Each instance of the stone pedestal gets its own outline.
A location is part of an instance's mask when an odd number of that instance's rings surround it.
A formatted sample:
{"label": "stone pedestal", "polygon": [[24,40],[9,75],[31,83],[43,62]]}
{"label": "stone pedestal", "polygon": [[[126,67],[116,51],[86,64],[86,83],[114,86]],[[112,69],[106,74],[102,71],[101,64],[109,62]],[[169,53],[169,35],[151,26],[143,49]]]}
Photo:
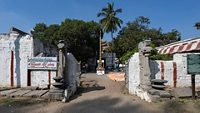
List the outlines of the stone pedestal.
{"label": "stone pedestal", "polygon": [[54,87],[50,89],[49,94],[50,101],[51,100],[62,100],[64,97],[64,87],[63,78],[61,76],[58,76],[53,78],[55,81],[56,82],[52,84]]}
{"label": "stone pedestal", "polygon": [[105,73],[105,67],[104,69],[102,59],[100,62],[98,59],[97,63],[98,61],[98,65],[96,70],[96,74],[99,75],[104,75]]}
{"label": "stone pedestal", "polygon": [[104,75],[105,74],[105,70],[97,70],[96,74],[99,75]]}
{"label": "stone pedestal", "polygon": [[100,68],[97,68],[96,74],[99,75],[104,75],[105,73],[105,69],[102,67],[98,67]]}
{"label": "stone pedestal", "polygon": [[50,89],[49,94],[50,101],[51,100],[62,100],[64,97],[64,92],[65,86],[64,88],[65,84],[64,86],[63,72],[64,62],[63,50],[65,45],[63,40],[60,40],[58,46],[57,44],[59,51],[58,49],[59,53],[58,55],[59,59],[58,76],[57,76],[53,78],[55,81],[56,82],[52,84],[54,87]]}
{"label": "stone pedestal", "polygon": [[53,87],[51,90],[50,88],[49,95],[49,99],[52,100],[57,100],[61,101],[64,97],[64,90],[60,89],[55,89],[57,88],[54,89]]}

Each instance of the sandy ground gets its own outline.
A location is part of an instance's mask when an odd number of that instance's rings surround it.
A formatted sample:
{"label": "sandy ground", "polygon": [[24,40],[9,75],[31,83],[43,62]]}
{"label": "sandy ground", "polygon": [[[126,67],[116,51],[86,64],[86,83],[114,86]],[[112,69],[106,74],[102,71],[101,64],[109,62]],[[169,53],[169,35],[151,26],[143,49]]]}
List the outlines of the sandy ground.
{"label": "sandy ground", "polygon": [[[139,99],[139,98],[123,93],[126,93],[123,82],[116,82],[112,80],[111,80],[106,76],[98,76],[95,74],[83,74],[82,77],[81,82],[82,86],[78,91],[76,95],[72,97],[70,101],[68,103],[56,102],[47,102],[43,100],[33,99],[19,98],[21,99],[7,99],[3,97],[0,98],[0,113],[199,113],[198,110],[193,110],[194,108],[193,104],[189,104],[191,105],[186,108],[184,105],[184,101],[180,104],[175,102],[169,101],[171,102],[162,102],[150,104]],[[200,104],[198,105],[196,109],[200,108]]]}
{"label": "sandy ground", "polygon": [[125,81],[125,73],[123,72],[111,72],[106,75],[110,78],[109,79],[116,81]]}

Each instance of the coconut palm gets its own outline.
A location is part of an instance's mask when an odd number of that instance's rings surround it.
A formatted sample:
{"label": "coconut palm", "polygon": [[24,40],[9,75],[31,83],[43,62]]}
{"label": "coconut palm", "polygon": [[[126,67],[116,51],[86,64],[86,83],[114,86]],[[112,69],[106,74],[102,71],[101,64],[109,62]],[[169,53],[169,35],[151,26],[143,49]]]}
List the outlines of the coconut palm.
{"label": "coconut palm", "polygon": [[[111,37],[113,40],[113,33],[117,31],[118,27],[121,28],[121,24],[124,22],[119,18],[118,19],[117,14],[122,12],[122,9],[116,9],[115,11],[114,7],[114,3],[109,3],[108,2],[107,7],[102,8],[101,13],[100,11],[97,15],[97,17],[103,17],[100,20],[100,24],[103,30],[103,32],[111,33]],[[113,51],[112,54],[112,68],[114,68],[113,59]]]}
{"label": "coconut palm", "polygon": [[116,9],[115,11],[114,7],[114,3],[108,3],[107,6],[108,7],[102,8],[101,13],[100,11],[97,15],[97,17],[102,17],[102,19],[100,21],[101,26],[103,30],[103,31],[108,33],[111,32],[111,37],[113,40],[113,33],[117,31],[118,27],[121,28],[121,23],[122,25],[123,21],[117,17],[117,14],[122,12],[122,9]]}

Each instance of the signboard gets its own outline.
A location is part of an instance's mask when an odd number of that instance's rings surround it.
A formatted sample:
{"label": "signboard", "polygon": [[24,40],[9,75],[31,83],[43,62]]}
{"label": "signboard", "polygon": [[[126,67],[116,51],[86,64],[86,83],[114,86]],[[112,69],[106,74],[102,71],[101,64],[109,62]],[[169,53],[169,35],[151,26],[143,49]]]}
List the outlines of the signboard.
{"label": "signboard", "polygon": [[187,57],[187,73],[190,74],[200,74],[200,54],[188,54]]}
{"label": "signboard", "polygon": [[32,58],[28,58],[28,69],[32,69],[45,70],[57,70],[57,57],[34,57]]}

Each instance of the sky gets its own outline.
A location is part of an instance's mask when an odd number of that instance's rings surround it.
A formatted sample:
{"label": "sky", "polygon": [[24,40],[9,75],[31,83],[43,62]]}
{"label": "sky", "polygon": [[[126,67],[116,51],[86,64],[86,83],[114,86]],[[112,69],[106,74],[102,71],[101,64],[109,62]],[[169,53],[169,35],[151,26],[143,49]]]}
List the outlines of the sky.
{"label": "sky", "polygon": [[[173,29],[177,29],[181,33],[182,39],[187,39],[196,37],[200,37],[200,30],[196,30],[194,26],[195,22],[200,22],[200,0],[0,0],[0,33],[7,33],[12,26],[14,26],[26,32],[30,32],[37,23],[44,23],[48,25],[53,24],[59,24],[66,18],[83,20],[86,21],[94,21],[99,22],[100,18],[97,17],[97,13],[101,11],[102,8],[106,6],[108,2],[114,2],[114,8],[122,8],[122,13],[118,14],[118,17],[124,21],[122,26],[126,26],[127,23],[135,20],[139,16],[144,16],[149,18],[151,22],[149,26],[152,28],[162,28],[163,32],[169,32]],[[106,40],[111,40],[110,34],[106,34],[105,37]]]}

